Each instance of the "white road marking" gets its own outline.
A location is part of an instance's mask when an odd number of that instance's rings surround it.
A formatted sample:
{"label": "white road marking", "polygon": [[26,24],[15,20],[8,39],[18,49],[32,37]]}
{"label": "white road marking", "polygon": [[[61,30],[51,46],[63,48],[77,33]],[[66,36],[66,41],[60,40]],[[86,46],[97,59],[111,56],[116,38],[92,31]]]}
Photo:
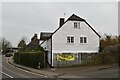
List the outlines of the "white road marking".
{"label": "white road marking", "polygon": [[[17,75],[22,77],[25,78],[30,78],[26,76],[21,74],[16,73],[11,70],[10,70],[7,68],[2,66],[4,69],[14,74],[18,74]],[[9,65],[8,62],[7,64]]]}
{"label": "white road marking", "polygon": [[1,71],[1,73],[11,78],[14,78],[8,74]]}
{"label": "white road marking", "polygon": [[12,72],[14,71],[10,70],[5,67],[3,67],[4,69],[12,73],[22,77],[25,78],[30,78],[26,76],[18,73]]}

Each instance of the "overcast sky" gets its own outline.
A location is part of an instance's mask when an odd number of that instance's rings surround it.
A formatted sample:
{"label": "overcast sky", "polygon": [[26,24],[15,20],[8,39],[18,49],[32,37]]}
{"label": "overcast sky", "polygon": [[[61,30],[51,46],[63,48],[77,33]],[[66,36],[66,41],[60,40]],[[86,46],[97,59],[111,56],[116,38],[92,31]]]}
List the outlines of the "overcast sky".
{"label": "overcast sky", "polygon": [[[46,3],[40,2],[6,2],[2,4],[2,36],[6,38],[8,40],[14,45],[12,46],[17,46],[18,42],[20,41],[22,37],[26,37],[27,38],[27,42],[30,42],[31,37],[36,33],[37,33],[39,37],[39,33],[44,31],[51,32],[55,31],[58,27],[59,22],[59,18],[62,17],[66,18],[70,17],[73,13],[85,19],[100,35],[105,33],[115,35],[119,34],[118,33],[118,3],[116,2],[55,2],[44,2]],[[63,14],[66,13],[66,15]]]}

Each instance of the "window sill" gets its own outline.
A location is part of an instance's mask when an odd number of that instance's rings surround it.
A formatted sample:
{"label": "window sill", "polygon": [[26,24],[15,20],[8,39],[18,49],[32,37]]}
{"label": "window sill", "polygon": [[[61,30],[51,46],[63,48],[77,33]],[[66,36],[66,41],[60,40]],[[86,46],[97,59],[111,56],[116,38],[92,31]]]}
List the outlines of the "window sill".
{"label": "window sill", "polygon": [[79,28],[75,28],[74,26],[74,29],[81,29]]}
{"label": "window sill", "polygon": [[65,43],[68,45],[74,45],[76,43]]}
{"label": "window sill", "polygon": [[80,43],[78,44],[84,45],[88,44],[86,43]]}

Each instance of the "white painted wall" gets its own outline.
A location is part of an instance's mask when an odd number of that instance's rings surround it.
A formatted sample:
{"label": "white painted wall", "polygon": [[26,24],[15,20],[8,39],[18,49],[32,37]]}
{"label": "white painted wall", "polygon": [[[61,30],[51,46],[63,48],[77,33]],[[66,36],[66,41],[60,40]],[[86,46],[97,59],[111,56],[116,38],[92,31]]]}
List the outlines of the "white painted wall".
{"label": "white painted wall", "polygon": [[45,49],[43,50],[48,51],[48,61],[50,65],[51,63],[51,38],[50,38],[47,40],[42,44],[40,45]]}
{"label": "white painted wall", "polygon": [[[79,28],[81,29],[76,29],[74,28],[74,21],[68,21],[69,22],[66,22],[54,35],[53,33],[52,40],[52,53],[85,53],[98,52],[99,50],[99,36],[84,22],[80,22],[81,27]],[[75,39],[74,44],[68,44],[67,41],[67,36],[74,36]],[[80,36],[86,36],[88,41],[87,40],[87,44],[81,44],[80,41]],[[75,21],[76,22],[77,22],[79,21]]]}

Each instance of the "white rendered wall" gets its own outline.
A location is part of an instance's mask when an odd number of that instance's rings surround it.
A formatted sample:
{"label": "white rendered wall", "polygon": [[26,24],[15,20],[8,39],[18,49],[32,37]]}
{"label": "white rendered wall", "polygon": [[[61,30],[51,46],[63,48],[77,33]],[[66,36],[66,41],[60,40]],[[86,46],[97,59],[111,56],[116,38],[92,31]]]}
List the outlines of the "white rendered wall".
{"label": "white rendered wall", "polygon": [[49,64],[51,64],[51,38],[50,38],[43,43],[40,45],[45,49],[43,50],[48,51],[48,56],[47,56]]}
{"label": "white rendered wall", "polygon": [[[52,53],[87,53],[98,52],[99,50],[99,37],[88,25],[84,22],[80,22],[80,29],[76,29],[74,28],[74,21],[68,21],[68,22],[65,23],[57,32],[53,34],[52,39]],[[73,36],[75,39],[74,44],[68,44],[66,38],[68,36]],[[81,44],[80,41],[80,36],[86,36],[87,38],[87,43],[85,44]],[[79,21],[75,21],[75,22],[77,22]]]}

